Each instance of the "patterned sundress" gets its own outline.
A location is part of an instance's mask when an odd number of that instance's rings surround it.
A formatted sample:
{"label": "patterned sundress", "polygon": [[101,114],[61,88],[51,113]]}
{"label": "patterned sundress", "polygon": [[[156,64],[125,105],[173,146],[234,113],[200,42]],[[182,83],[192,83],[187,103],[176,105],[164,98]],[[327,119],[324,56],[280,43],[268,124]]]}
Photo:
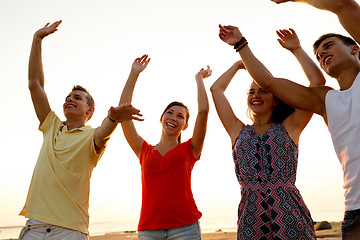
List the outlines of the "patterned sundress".
{"label": "patterned sundress", "polygon": [[301,196],[298,189],[295,186],[298,155],[298,147],[291,139],[282,123],[278,124],[274,123],[266,133],[262,135],[257,135],[251,125],[245,125],[236,140],[233,147],[233,156],[235,165],[236,175],[241,187],[241,199],[238,211],[238,224],[237,239],[256,240],[282,240],[289,239],[293,240],[302,239],[315,239],[315,233],[312,219],[310,213]]}

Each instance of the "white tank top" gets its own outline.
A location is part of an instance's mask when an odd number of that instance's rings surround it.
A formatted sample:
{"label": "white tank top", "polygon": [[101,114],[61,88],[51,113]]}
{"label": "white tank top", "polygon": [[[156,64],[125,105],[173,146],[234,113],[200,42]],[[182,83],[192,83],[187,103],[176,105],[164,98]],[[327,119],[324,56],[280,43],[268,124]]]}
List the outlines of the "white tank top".
{"label": "white tank top", "polygon": [[345,195],[345,210],[348,211],[360,209],[360,72],[355,79],[353,85],[348,89],[343,91],[337,90],[331,90],[327,93],[325,102],[328,122],[328,126],[336,153],[342,166],[343,172]]}

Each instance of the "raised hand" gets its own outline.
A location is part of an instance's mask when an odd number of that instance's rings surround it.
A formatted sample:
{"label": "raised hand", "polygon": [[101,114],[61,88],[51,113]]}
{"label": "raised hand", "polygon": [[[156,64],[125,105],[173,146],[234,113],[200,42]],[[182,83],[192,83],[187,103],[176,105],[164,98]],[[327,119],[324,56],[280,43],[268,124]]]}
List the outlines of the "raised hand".
{"label": "raised hand", "polygon": [[234,46],[242,37],[242,35],[238,28],[234,26],[229,26],[231,25],[225,26],[219,25],[219,36],[221,40],[232,46]]}
{"label": "raised hand", "polygon": [[133,105],[129,104],[120,104],[119,106],[115,107],[111,107],[108,112],[108,116],[109,116],[111,120],[113,120],[117,122],[121,122],[125,121],[134,120],[143,121],[143,119],[138,117],[142,117],[142,114],[140,114],[140,110],[137,109],[131,106]]}
{"label": "raised hand", "polygon": [[196,75],[196,79],[201,78],[201,79],[206,78],[210,76],[211,76],[212,72],[212,71],[208,65],[207,68],[207,69],[202,68]]}
{"label": "raised hand", "polygon": [[143,71],[147,66],[149,63],[151,59],[146,54],[139,58],[136,58],[132,65],[132,70],[139,73]]}
{"label": "raised hand", "polygon": [[287,31],[287,29],[277,30],[276,32],[280,39],[277,39],[281,46],[288,50],[292,52],[297,49],[301,47],[299,38],[298,37],[296,33],[293,29],[289,28]]}
{"label": "raised hand", "polygon": [[50,23],[48,23],[42,28],[37,31],[34,35],[34,37],[40,37],[38,38],[42,39],[47,36],[53,33],[58,30],[57,27],[61,24],[62,20],[58,21],[57,21],[50,25]]}

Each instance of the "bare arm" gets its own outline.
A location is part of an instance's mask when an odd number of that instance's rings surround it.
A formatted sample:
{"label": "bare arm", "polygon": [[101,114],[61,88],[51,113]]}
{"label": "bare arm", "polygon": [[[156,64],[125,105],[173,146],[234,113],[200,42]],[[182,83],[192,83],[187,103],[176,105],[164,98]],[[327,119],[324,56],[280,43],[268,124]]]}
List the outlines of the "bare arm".
{"label": "bare arm", "polygon": [[285,29],[276,31],[276,32],[279,37],[278,41],[281,46],[293,53],[296,58],[300,64],[302,68],[310,83],[310,86],[320,86],[325,85],[326,81],[324,75],[316,64],[304,50],[301,46],[300,41],[295,31],[290,28],[289,30]]}
{"label": "bare arm", "polygon": [[118,123],[125,121],[136,120],[142,121],[140,111],[129,104],[120,104],[119,106],[115,107],[111,107],[108,113],[108,115],[103,121],[101,125],[95,130],[94,135],[94,139],[98,154],[99,153],[100,153],[102,148],[104,148],[111,135],[114,131]]}
{"label": "bare arm", "polygon": [[[145,69],[150,61],[150,58],[148,58],[148,55],[143,55],[142,57],[136,58],[133,64],[127,81],[122,92],[120,100],[119,105],[126,104],[131,104],[134,90],[136,83],[140,73]],[[140,158],[141,148],[144,140],[137,132],[133,121],[121,122],[124,135],[130,146],[136,155]]]}
{"label": "bare arm", "polygon": [[29,77],[28,85],[31,95],[32,100],[36,114],[40,122],[40,126],[43,123],[46,117],[51,110],[46,93],[44,89],[44,74],[43,69],[41,51],[42,53],[42,42],[43,38],[57,31],[57,27],[60,25],[61,21],[57,21],[52,24],[47,23],[44,27],[40,29],[34,34],[30,56],[29,62],[29,66],[28,79]]}
{"label": "bare arm", "polygon": [[341,24],[350,35],[354,38],[357,43],[360,43],[360,7],[358,3],[354,0],[271,0],[276,3],[293,2],[301,2],[306,3],[320,9],[325,10],[332,12],[337,15]]}
{"label": "bare arm", "polygon": [[207,95],[205,87],[203,82],[203,78],[207,78],[207,77],[211,76],[212,71],[210,69],[208,65],[206,69],[202,69],[197,73],[195,77],[197,85],[198,101],[198,112],[195,124],[191,144],[192,142],[193,154],[197,159],[199,157],[202,151],[203,146],[206,133],[207,124],[209,108],[209,104]]}
{"label": "bare arm", "polygon": [[[253,54],[248,46],[246,44],[239,52],[241,57],[245,64],[247,70],[254,80],[263,88],[269,91],[286,103],[296,108],[317,113],[324,117],[326,116],[324,100],[325,101],[325,93],[331,88],[323,87],[306,87],[285,79],[275,78],[257,58]],[[235,45],[242,37],[242,35],[236,27],[230,26],[220,26],[220,33],[219,35],[222,40],[230,45]]]}
{"label": "bare arm", "polygon": [[[303,49],[301,46],[300,41],[295,31],[291,29],[284,29],[276,31],[276,32],[279,37],[278,41],[281,46],[293,53],[296,58],[300,64],[302,68],[310,83],[310,86],[321,86],[325,85],[326,81],[324,76],[319,68],[315,63]],[[302,131],[306,126],[314,113],[296,109],[294,113],[289,116],[284,122],[293,140],[297,143],[299,139],[300,135]]]}
{"label": "bare arm", "polygon": [[244,126],[244,123],[239,120],[235,115],[230,104],[225,95],[225,91],[232,79],[239,69],[246,69],[242,61],[238,61],[219,77],[210,88],[214,102],[216,110],[221,121],[224,127],[231,139],[232,144],[234,143],[236,138],[241,130]]}

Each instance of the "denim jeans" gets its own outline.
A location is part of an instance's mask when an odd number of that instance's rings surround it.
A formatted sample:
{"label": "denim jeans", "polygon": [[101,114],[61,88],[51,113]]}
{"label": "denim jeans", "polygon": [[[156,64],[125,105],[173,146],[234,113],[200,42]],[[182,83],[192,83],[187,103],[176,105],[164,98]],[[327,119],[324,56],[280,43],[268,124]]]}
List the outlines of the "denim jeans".
{"label": "denim jeans", "polygon": [[342,232],[342,239],[345,240],[356,240],[360,239],[360,209],[356,209],[358,210],[348,211],[346,211],[344,217],[341,228]]}
{"label": "denim jeans", "polygon": [[202,240],[200,227],[198,221],[194,223],[183,227],[169,229],[157,230],[149,230],[139,231],[138,234],[138,240],[193,240]]}

